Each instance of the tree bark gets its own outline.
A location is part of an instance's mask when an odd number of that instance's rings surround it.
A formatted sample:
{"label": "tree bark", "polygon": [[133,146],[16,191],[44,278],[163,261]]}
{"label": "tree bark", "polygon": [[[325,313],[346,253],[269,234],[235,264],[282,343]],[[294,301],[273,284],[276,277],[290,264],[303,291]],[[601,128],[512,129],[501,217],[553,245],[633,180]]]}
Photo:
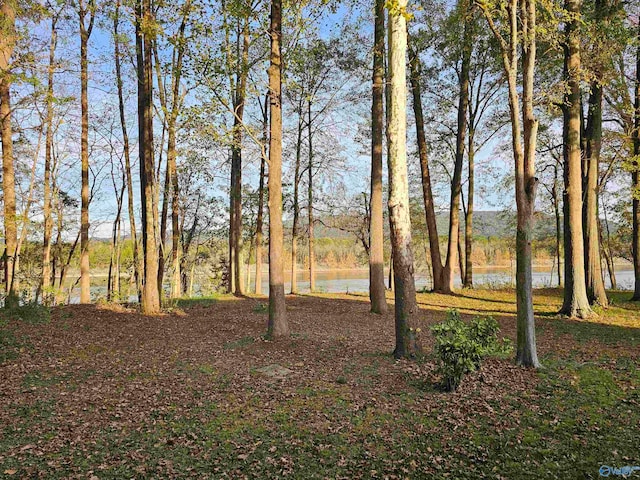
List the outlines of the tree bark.
{"label": "tree bark", "polygon": [[586,130],[586,160],[587,166],[586,177],[586,190],[584,194],[583,214],[584,232],[585,267],[587,295],[591,304],[596,303],[604,307],[608,307],[608,301],[604,283],[601,259],[601,250],[599,230],[598,201],[599,194],[598,190],[600,155],[602,142],[602,113],[603,91],[598,81],[592,81]]}
{"label": "tree bark", "polygon": [[[91,303],[90,286],[89,239],[89,160],[88,133],[89,126],[88,97],[88,42],[92,32],[95,15],[95,4],[91,0],[87,8],[81,0],[79,4],[80,46],[81,112],[81,228],[80,251],[80,304]],[[88,26],[84,24],[87,13],[90,17]]]}
{"label": "tree bark", "polygon": [[[634,125],[632,137],[633,143],[632,199],[632,250],[634,273],[634,293],[631,299],[633,301],[640,301],[640,193],[640,159],[639,161],[640,153],[640,43],[636,55],[636,75],[634,89]],[[640,24],[638,28],[637,38],[640,42]]]}
{"label": "tree bark", "polygon": [[142,282],[135,216],[133,185],[131,167],[129,137],[126,123],[123,86],[121,67],[121,58],[119,34],[118,30],[119,26],[119,16],[120,0],[117,0],[113,22],[114,34],[114,51],[120,122],[122,131],[123,143],[123,149],[125,161],[125,171],[127,190],[127,202],[130,231],[133,253],[133,269],[138,300],[141,304],[142,294]]}
{"label": "tree bark", "polygon": [[4,257],[5,277],[5,307],[11,308],[18,305],[16,291],[17,287],[16,270],[17,231],[16,208],[15,180],[13,150],[11,116],[11,105],[10,92],[11,82],[10,61],[15,45],[15,11],[13,7],[13,2],[4,1],[0,9],[4,18],[0,38],[0,121],[2,149],[3,174],[2,178],[4,213],[5,245]]}
{"label": "tree bark", "polygon": [[[585,318],[591,316],[592,312],[587,295],[585,273],[582,212],[582,176],[581,131],[580,71],[581,67],[580,50],[580,40],[577,30],[577,17],[566,23],[565,66],[565,75],[568,85],[564,108],[564,121],[565,193],[565,235],[565,286],[564,301],[560,312],[570,317]],[[570,15],[579,16],[581,9],[581,0],[566,0],[566,10]]]}
{"label": "tree bark", "polygon": [[269,73],[270,105],[270,132],[268,185],[269,195],[269,314],[267,337],[275,338],[289,335],[289,329],[287,321],[284,288],[283,259],[283,247],[284,243],[282,213],[282,93],[281,89],[282,61],[281,51],[282,29],[282,0],[271,0],[270,31],[271,44]]}
{"label": "tree bark", "polygon": [[372,313],[382,314],[387,311],[387,307],[384,277],[384,235],[383,220],[383,142],[384,108],[384,66],[385,44],[384,36],[385,22],[384,0],[375,0],[374,56],[373,60],[372,93],[372,135],[370,195],[369,254],[369,286],[370,308]]}
{"label": "tree bark", "polygon": [[459,224],[462,170],[463,166],[467,129],[467,114],[469,106],[469,72],[472,49],[472,28],[468,19],[469,7],[465,5],[463,13],[465,15],[462,51],[461,68],[459,80],[459,92],[455,162],[451,188],[449,228],[449,236],[446,261],[443,272],[443,280],[442,284],[444,293],[452,293],[454,289],[454,273],[458,258]]}
{"label": "tree bark", "polygon": [[[515,362],[519,365],[537,368],[540,364],[537,356],[532,281],[532,246],[535,200],[538,180],[535,176],[535,158],[538,123],[533,111],[533,89],[536,54],[536,7],[535,0],[510,0],[507,6],[508,23],[510,32],[506,40],[500,33],[493,21],[492,13],[480,5],[494,35],[499,42],[504,70],[507,78],[509,107],[512,135],[512,145],[515,167],[515,187],[517,212],[516,261],[517,345]],[[520,36],[522,37],[522,60],[523,64],[522,85],[522,127],[520,121],[520,109],[519,90],[517,86]]]}
{"label": "tree bark", "polygon": [[143,314],[150,315],[160,313],[160,301],[157,278],[158,272],[158,247],[156,237],[157,208],[154,209],[156,184],[155,177],[153,141],[152,90],[152,43],[151,32],[143,30],[143,25],[149,28],[153,21],[151,11],[150,0],[137,0],[136,9],[136,48],[138,83],[138,115],[142,216],[142,226],[144,269],[142,299],[141,309]]}
{"label": "tree bark", "polygon": [[558,283],[558,287],[562,287],[561,266],[562,261],[561,252],[562,237],[561,230],[560,200],[558,192],[558,168],[557,164],[554,164],[554,181],[552,189],[552,197],[555,217],[556,237],[556,260]]}
{"label": "tree bark", "polygon": [[268,118],[269,96],[268,92],[265,96],[263,111],[263,146],[261,158],[259,185],[258,193],[259,197],[258,202],[258,209],[256,221],[255,250],[256,259],[255,276],[255,293],[260,296],[262,292],[262,254],[263,232],[264,192],[265,169],[268,158],[267,156],[268,140]]}
{"label": "tree bark", "polygon": [[443,268],[437,226],[437,219],[435,211],[428,158],[428,154],[425,131],[420,82],[421,74],[421,67],[418,52],[411,46],[411,38],[408,37],[411,73],[410,78],[412,89],[413,107],[416,125],[417,142],[420,162],[423,200],[425,211],[425,217],[428,231],[433,283],[433,290],[437,292],[443,291]]}
{"label": "tree bark", "polygon": [[[291,294],[298,294],[297,283],[297,258],[298,236],[300,210],[299,191],[301,159],[302,139],[303,126],[302,107],[302,99],[299,105],[297,131],[296,152],[294,172],[293,213],[292,229],[291,248]],[[302,98],[305,95],[301,94]]]}
{"label": "tree bark", "polygon": [[[463,287],[469,289],[473,289],[473,260],[472,256],[473,242],[473,219],[474,207],[475,185],[475,130],[469,127],[468,138],[468,190],[467,207],[465,215],[465,265]],[[470,120],[470,125],[473,123]]]}
{"label": "tree bark", "polygon": [[53,150],[53,111],[54,89],[55,54],[57,43],[57,28],[58,14],[53,14],[51,21],[51,30],[49,50],[49,59],[47,83],[46,109],[45,120],[46,124],[45,145],[44,184],[43,211],[44,222],[43,229],[43,250],[41,287],[43,302],[48,305],[51,301],[51,241],[53,226],[52,210],[51,187],[51,174]]}
{"label": "tree bark", "polygon": [[308,244],[310,291],[312,293],[316,290],[315,281],[315,251],[314,222],[313,199],[313,159],[312,126],[312,102],[309,98],[308,105],[308,145],[309,149],[308,170],[308,206],[307,210],[308,216]]}
{"label": "tree bark", "polygon": [[399,358],[414,355],[418,347],[415,343],[415,336],[411,331],[413,318],[417,310],[413,257],[411,242],[411,224],[409,204],[406,142],[406,68],[407,34],[406,19],[404,14],[407,4],[407,0],[398,0],[397,4],[399,11],[389,11],[389,63],[390,87],[389,150],[388,166],[389,178],[389,197],[388,204],[391,229],[391,241],[393,252],[393,257],[395,292],[395,326],[396,342],[394,357]]}
{"label": "tree bark", "polygon": [[232,150],[231,203],[232,212],[230,216],[230,227],[233,232],[231,236],[232,241],[231,268],[233,272],[232,278],[233,282],[232,289],[234,294],[240,296],[244,294],[244,284],[242,276],[242,250],[243,246],[242,235],[242,160],[243,122],[248,73],[249,69],[248,64],[249,44],[248,20],[246,20],[241,33],[243,40],[242,56],[238,64],[236,87],[233,93],[234,122]]}

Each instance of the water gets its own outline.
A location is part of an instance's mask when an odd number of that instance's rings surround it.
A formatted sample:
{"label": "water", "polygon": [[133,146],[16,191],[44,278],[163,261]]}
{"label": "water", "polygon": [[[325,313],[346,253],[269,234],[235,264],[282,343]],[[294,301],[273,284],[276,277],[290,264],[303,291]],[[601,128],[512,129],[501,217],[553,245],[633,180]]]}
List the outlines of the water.
{"label": "water", "polygon": [[[320,270],[316,271],[316,292],[331,293],[368,292],[369,282],[368,268],[358,269]],[[508,268],[485,268],[475,267],[473,277],[474,285],[489,288],[511,287],[515,285],[515,272]],[[557,274],[551,272],[550,266],[542,268],[534,268],[533,277],[533,284],[535,288],[553,287],[557,286]],[[633,290],[634,284],[634,274],[632,269],[623,266],[615,269],[619,290]],[[423,272],[417,272],[415,276],[417,290],[430,290],[432,286],[431,277]],[[309,276],[307,270],[297,272],[297,284],[299,293],[309,293]],[[106,297],[106,285],[93,285],[91,291],[93,298]],[[262,282],[262,295],[268,295],[268,270],[265,266]],[[285,293],[291,292],[290,272],[286,272]],[[71,298],[71,303],[79,303],[79,291],[77,288]],[[210,294],[210,292],[201,292],[198,285],[194,285],[194,296]],[[458,273],[453,281],[456,287],[462,286]],[[605,282],[606,288],[611,288],[610,280],[605,273]],[[131,295],[128,301],[137,303],[137,296]],[[385,276],[385,285],[388,281],[388,270]],[[254,278],[252,274],[251,284],[253,290]],[[122,282],[125,289],[126,282]]]}
{"label": "water", "polygon": [[[367,292],[369,287],[369,274],[368,269],[345,269],[343,270],[324,270],[316,271],[316,291],[327,293]],[[502,287],[515,286],[515,272],[508,268],[481,268],[475,267],[473,277],[474,285],[488,288],[493,287],[497,288]],[[534,268],[533,277],[533,288],[557,287],[557,273],[551,274],[550,266],[543,268]],[[633,270],[624,267],[615,270],[619,290],[633,290],[634,284],[634,275]],[[423,272],[417,272],[415,277],[417,291],[425,289],[429,291],[432,287],[431,277]],[[297,274],[297,285],[299,293],[309,293],[309,278],[308,271],[302,271]],[[264,273],[262,283],[262,293],[268,296],[268,273]],[[459,288],[462,283],[457,273],[453,284]],[[610,280],[605,273],[605,288],[611,288]],[[285,284],[285,292],[289,293],[291,289],[289,279]],[[388,270],[385,276],[385,283],[388,287]],[[290,279],[290,274],[285,276]]]}

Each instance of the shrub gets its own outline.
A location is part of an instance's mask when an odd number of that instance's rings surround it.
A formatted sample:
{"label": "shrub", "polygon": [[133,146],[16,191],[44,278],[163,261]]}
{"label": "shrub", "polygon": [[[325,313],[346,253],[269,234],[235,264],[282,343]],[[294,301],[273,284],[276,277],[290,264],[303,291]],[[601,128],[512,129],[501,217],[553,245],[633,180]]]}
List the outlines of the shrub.
{"label": "shrub", "polygon": [[446,320],[430,328],[435,338],[435,353],[439,362],[438,370],[443,378],[443,386],[446,391],[454,391],[458,387],[463,376],[478,369],[483,359],[487,356],[507,353],[511,348],[507,339],[499,340],[497,336],[499,329],[497,321],[490,317],[482,318],[476,317],[468,324],[461,320],[459,313],[455,310],[450,310]]}

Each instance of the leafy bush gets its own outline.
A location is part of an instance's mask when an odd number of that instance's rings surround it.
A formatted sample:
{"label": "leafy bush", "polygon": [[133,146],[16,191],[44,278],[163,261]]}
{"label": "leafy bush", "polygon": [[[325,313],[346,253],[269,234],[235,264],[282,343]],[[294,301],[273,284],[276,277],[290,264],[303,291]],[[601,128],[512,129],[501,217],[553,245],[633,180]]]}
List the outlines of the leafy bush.
{"label": "leafy bush", "polygon": [[507,339],[499,340],[497,336],[499,329],[497,321],[490,317],[482,318],[476,317],[468,324],[461,320],[459,313],[455,310],[450,310],[445,321],[431,327],[435,340],[435,350],[439,363],[439,372],[443,378],[443,386],[446,391],[454,391],[458,387],[463,376],[478,369],[483,359],[488,356],[507,353],[511,348]]}

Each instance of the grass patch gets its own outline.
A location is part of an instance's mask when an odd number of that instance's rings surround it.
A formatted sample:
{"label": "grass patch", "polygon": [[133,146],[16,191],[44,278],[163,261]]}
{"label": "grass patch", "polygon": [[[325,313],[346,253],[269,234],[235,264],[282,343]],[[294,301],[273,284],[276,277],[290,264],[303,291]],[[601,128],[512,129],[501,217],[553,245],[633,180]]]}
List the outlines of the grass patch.
{"label": "grass patch", "polygon": [[228,342],[222,347],[226,350],[234,350],[240,348],[245,347],[254,343],[255,342],[255,338],[251,336],[246,336],[234,341]]}

